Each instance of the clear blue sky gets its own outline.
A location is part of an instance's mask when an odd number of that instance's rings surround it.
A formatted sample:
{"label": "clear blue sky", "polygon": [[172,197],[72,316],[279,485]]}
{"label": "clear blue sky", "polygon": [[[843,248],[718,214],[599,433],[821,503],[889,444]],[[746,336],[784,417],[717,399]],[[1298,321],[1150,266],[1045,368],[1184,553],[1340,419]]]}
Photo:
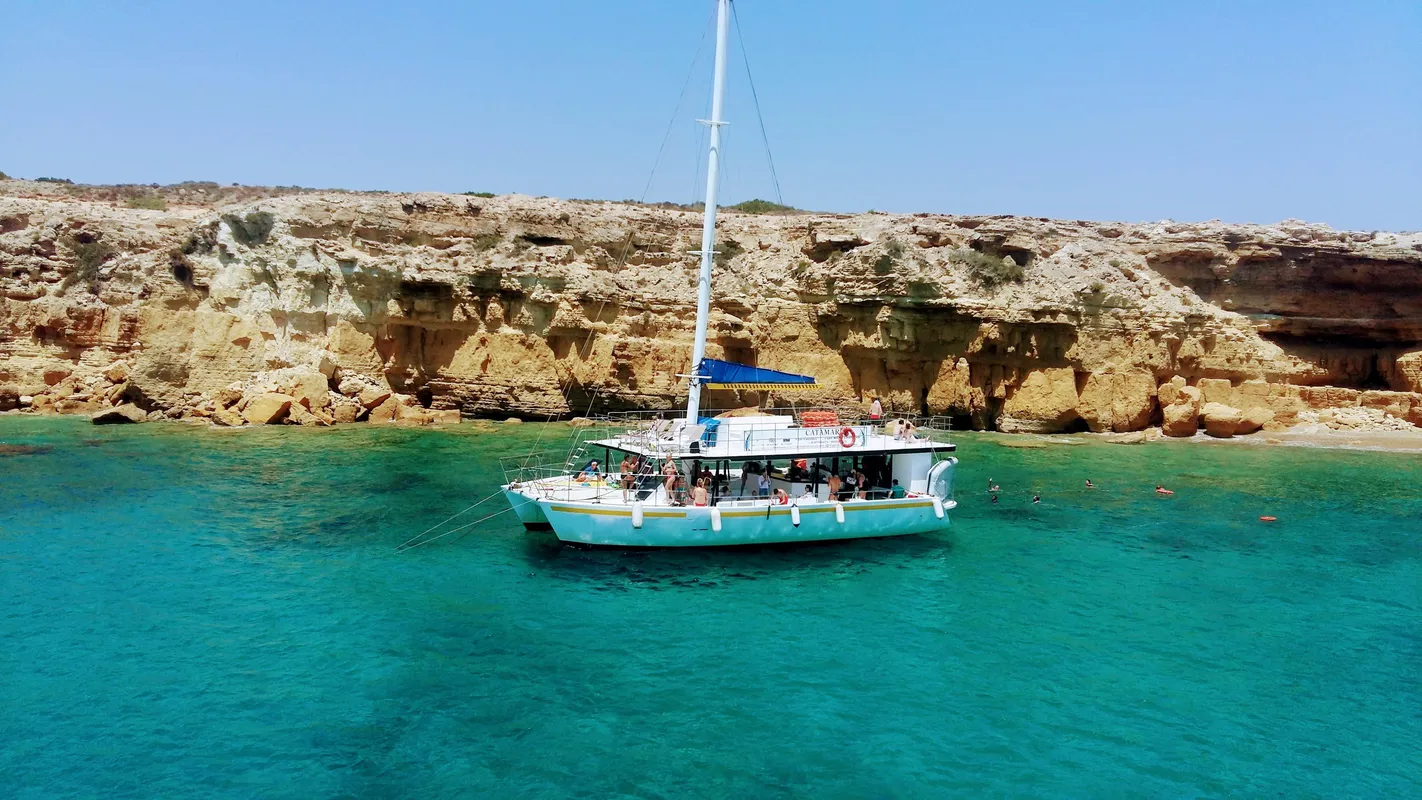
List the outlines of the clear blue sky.
{"label": "clear blue sky", "polygon": [[[786,203],[819,210],[1019,214],[1082,219],[1276,221],[1290,216],[1361,229],[1422,229],[1422,2],[1020,2],[737,0],[740,19]],[[712,0],[453,2],[100,2],[7,0],[0,28],[0,170],[26,177],[53,175],[93,183],[200,180],[365,189],[515,192],[610,199],[639,198],[712,10]],[[729,89],[726,189],[730,201],[774,195],[740,56],[734,49]],[[709,93],[709,35],[648,199],[696,200],[699,128]]]}

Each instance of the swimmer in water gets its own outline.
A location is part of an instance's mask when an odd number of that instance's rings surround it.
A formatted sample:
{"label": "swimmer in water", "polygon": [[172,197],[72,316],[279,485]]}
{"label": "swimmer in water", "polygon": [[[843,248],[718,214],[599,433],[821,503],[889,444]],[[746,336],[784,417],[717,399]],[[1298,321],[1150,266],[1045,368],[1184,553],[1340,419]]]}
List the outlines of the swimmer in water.
{"label": "swimmer in water", "polygon": [[1173,491],[1164,488],[1163,485],[1157,485],[1154,491],[1158,494],[1165,495],[1173,495]]}
{"label": "swimmer in water", "polygon": [[996,504],[1000,501],[998,495],[994,494],[993,494],[991,498],[991,502],[992,504]]}
{"label": "swimmer in water", "polygon": [[1032,501],[1033,504],[1038,504],[1041,500],[1040,495],[1034,494]]}
{"label": "swimmer in water", "polygon": [[1086,479],[1085,484],[1085,489],[1094,489],[1095,487],[1090,479]]}

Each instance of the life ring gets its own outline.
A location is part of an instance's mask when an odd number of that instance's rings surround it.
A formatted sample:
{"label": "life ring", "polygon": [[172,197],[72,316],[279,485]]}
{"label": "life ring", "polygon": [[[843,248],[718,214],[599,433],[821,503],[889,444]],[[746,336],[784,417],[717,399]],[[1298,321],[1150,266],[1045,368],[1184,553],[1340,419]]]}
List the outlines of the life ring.
{"label": "life ring", "polygon": [[843,448],[850,448],[854,446],[857,440],[856,434],[853,428],[847,426],[842,428],[839,434],[839,441]]}
{"label": "life ring", "polygon": [[1272,522],[1277,521],[1277,517],[1273,516],[1260,516],[1258,520],[1265,522]]}

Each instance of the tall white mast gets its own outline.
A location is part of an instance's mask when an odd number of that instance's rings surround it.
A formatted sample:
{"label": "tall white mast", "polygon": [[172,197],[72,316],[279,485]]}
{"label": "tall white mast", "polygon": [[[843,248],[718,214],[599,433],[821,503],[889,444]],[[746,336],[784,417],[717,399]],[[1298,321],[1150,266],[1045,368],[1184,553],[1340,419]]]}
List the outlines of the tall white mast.
{"label": "tall white mast", "polygon": [[700,365],[705,355],[711,285],[711,276],[714,254],[721,127],[726,124],[722,119],[722,112],[729,8],[730,0],[717,0],[717,31],[711,118],[700,122],[710,127],[710,145],[708,157],[707,182],[701,248],[701,262],[698,293],[695,340],[691,365],[693,374],[690,383],[687,408],[687,420],[694,425],[699,415],[702,384]]}

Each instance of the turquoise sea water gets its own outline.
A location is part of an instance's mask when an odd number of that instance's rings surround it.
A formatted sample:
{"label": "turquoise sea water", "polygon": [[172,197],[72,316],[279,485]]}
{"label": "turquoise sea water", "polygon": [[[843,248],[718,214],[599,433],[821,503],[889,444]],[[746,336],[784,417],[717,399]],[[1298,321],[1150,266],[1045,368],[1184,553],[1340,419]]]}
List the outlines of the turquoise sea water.
{"label": "turquoise sea water", "polygon": [[[932,797],[1398,797],[1422,792],[1422,468],[1414,455],[1183,443],[1003,448],[992,435],[960,436],[959,511],[945,534],[789,549],[628,552],[569,549],[503,515],[463,539],[396,554],[397,543],[497,488],[497,457],[526,450],[540,426],[445,432],[382,428],[210,430],[164,425],[98,429],[76,420],[0,419],[0,795],[12,797]],[[1005,491],[995,507],[982,491],[991,476]],[[1158,481],[1178,491],[1168,500],[1151,493]]]}

